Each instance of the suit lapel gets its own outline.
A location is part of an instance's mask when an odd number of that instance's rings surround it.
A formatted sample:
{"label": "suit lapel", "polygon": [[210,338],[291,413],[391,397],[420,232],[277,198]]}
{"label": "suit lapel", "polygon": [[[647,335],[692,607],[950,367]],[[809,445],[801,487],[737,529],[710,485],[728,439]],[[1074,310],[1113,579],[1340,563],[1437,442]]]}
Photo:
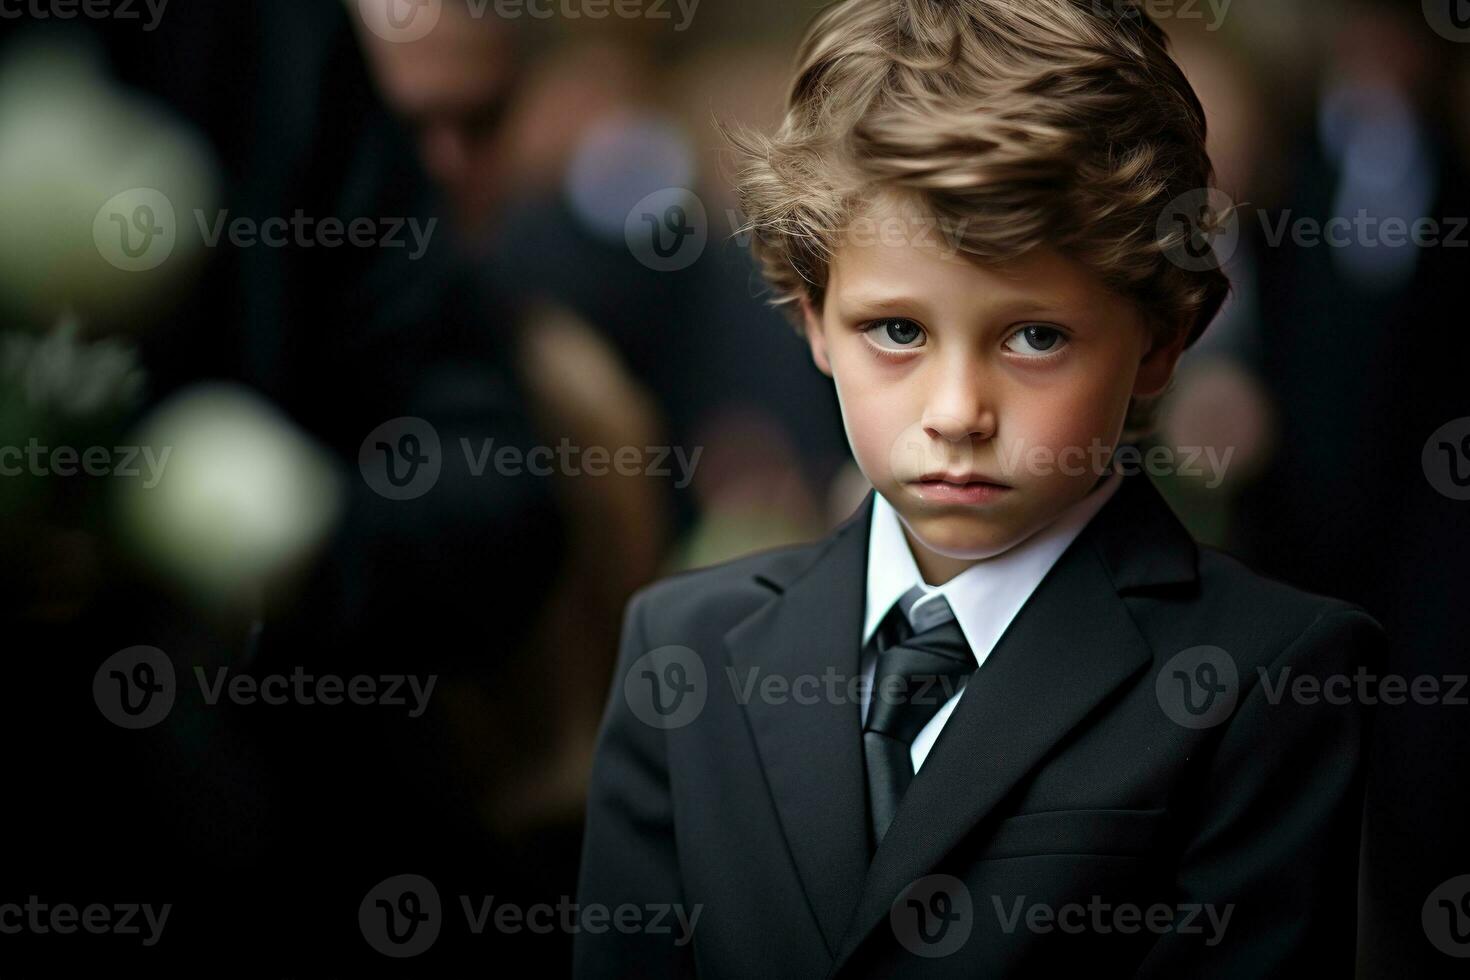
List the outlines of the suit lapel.
{"label": "suit lapel", "polygon": [[774,675],[790,684],[803,677],[820,678],[833,675],[842,683],[838,697],[829,697],[825,683],[778,700],[753,695],[744,705],[787,842],[829,952],[835,951],[859,895],[868,866],[865,776],[863,766],[859,702],[847,696],[846,681],[859,676],[861,635],[865,598],[868,533],[874,495],[871,490],[860,507],[837,531],[814,560],[787,580],[771,574],[765,582],[782,593],[724,635],[737,684]]}
{"label": "suit lapel", "polygon": [[856,911],[840,943],[834,973],[887,913],[899,893],[938,865],[945,855],[997,809],[1004,798],[1061,740],[1100,707],[1115,690],[1151,662],[1151,650],[1135,626],[1119,594],[1126,589],[1194,578],[1195,544],[1145,476],[1125,476],[1123,485],[1047,574],[974,676],[905,796],[864,881]]}

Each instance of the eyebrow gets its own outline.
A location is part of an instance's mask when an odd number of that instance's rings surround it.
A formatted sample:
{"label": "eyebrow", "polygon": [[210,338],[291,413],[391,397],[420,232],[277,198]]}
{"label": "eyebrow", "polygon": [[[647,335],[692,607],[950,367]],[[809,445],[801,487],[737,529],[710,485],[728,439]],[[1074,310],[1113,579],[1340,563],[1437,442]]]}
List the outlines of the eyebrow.
{"label": "eyebrow", "polygon": [[[899,293],[895,294],[860,294],[850,297],[840,297],[838,304],[843,313],[851,315],[865,315],[890,313],[901,310],[919,311],[928,309],[928,300]],[[987,317],[1000,318],[1026,317],[1075,318],[1083,312],[1060,306],[1045,301],[1038,297],[1018,296],[986,311]]]}
{"label": "eyebrow", "polygon": [[838,304],[846,311],[890,312],[897,309],[910,309],[926,307],[925,301],[902,294],[889,295],[885,294],[860,295],[853,297],[841,297]]}

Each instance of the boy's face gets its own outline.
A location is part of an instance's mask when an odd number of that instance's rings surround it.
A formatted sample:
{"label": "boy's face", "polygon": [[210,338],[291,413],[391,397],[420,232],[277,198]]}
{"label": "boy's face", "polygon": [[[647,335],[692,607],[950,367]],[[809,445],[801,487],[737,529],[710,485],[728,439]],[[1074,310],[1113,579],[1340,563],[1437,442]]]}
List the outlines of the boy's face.
{"label": "boy's face", "polygon": [[1039,250],[1013,261],[983,266],[955,251],[934,228],[892,206],[871,212],[878,233],[849,234],[831,258],[824,307],[803,304],[807,334],[817,366],[834,379],[849,442],[861,471],[900,515],[919,568],[930,583],[944,582],[975,561],[1001,553],[1032,535],[1095,487],[1123,429],[1130,397],[1156,394],[1166,386],[1184,341],[1153,347],[1138,309],[1078,262],[1051,250]]}

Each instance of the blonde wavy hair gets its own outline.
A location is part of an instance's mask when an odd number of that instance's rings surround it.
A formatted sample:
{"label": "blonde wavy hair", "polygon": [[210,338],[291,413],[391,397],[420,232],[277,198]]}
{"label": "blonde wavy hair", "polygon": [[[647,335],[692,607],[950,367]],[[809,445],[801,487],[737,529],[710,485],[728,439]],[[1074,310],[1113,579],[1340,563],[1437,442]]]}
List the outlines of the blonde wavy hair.
{"label": "blonde wavy hair", "polygon": [[[753,253],[778,305],[801,329],[800,299],[822,308],[830,259],[845,228],[880,192],[918,201],[941,227],[954,230],[954,246],[976,261],[1003,261],[1047,245],[1083,263],[1140,308],[1156,339],[1175,339],[1183,329],[1191,346],[1218,311],[1231,286],[1218,267],[1175,261],[1198,233],[1167,219],[1182,199],[1202,202],[1213,181],[1203,106],[1167,49],[1167,36],[1134,0],[841,0],[818,13],[800,45],[783,121],[772,135],[721,126],[737,157],[736,190]],[[1151,406],[1138,399],[1130,408],[1128,433],[1135,437],[1152,428]],[[1184,209],[1201,231],[1212,231],[1226,216],[1204,205]]]}

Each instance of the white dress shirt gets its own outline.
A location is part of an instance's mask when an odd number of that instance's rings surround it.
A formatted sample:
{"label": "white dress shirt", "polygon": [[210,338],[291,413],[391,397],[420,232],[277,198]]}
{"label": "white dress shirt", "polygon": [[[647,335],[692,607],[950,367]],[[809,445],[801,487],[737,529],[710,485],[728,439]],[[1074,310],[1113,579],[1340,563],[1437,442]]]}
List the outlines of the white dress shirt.
{"label": "white dress shirt", "polygon": [[[865,621],[862,638],[864,649],[861,717],[866,719],[878,654],[868,643],[893,604],[917,584],[925,593],[910,609],[910,620],[919,619],[922,606],[938,594],[945,597],[977,661],[977,671],[1021,608],[1064,551],[1115,492],[1123,477],[1114,471],[1099,485],[1040,530],[1005,552],[979,561],[939,587],[925,583],[911,552],[898,513],[881,494],[875,494],[868,549]],[[911,757],[916,774],[968,684],[968,677],[918,734],[911,745]]]}

